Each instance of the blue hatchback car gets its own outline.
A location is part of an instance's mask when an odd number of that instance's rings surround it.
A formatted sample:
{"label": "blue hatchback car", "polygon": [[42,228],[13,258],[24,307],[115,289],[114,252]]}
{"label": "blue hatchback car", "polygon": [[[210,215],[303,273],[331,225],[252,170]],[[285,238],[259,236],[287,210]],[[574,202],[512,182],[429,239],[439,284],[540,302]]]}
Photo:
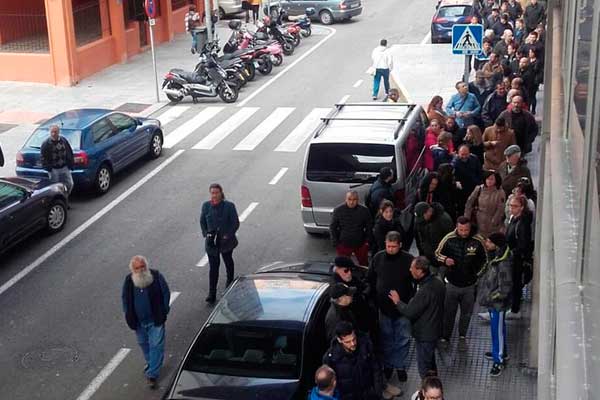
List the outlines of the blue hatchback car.
{"label": "blue hatchback car", "polygon": [[42,168],[40,151],[42,143],[49,137],[49,128],[54,125],[59,126],[61,135],[69,141],[74,153],[74,167],[72,173],[76,187],[92,187],[100,194],[106,193],[111,187],[113,175],[140,158],[146,156],[157,158],[162,154],[163,134],[159,120],[144,118],[134,118],[125,114],[104,109],[78,109],[64,112],[53,117],[42,124],[33,132],[17,155],[17,163],[16,172],[18,176],[31,177],[48,177],[48,173]]}
{"label": "blue hatchback car", "polygon": [[480,17],[477,5],[478,1],[472,0],[441,0],[438,5],[436,12],[433,17],[431,24],[431,43],[450,43],[452,40],[452,28],[454,24],[467,24],[471,23],[474,16]]}

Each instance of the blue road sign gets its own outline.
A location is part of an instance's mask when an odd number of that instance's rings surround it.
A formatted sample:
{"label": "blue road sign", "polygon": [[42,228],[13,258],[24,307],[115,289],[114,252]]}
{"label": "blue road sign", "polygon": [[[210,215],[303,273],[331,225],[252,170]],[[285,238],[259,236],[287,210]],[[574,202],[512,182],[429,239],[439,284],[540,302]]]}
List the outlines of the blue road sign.
{"label": "blue road sign", "polygon": [[483,25],[475,24],[454,24],[452,31],[452,53],[459,55],[475,55],[482,51],[483,39]]}

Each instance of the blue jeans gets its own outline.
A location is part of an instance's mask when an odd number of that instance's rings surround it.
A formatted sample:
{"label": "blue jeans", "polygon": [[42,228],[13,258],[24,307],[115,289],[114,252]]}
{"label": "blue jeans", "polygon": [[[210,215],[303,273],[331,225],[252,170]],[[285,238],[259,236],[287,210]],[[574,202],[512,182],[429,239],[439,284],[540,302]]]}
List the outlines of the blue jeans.
{"label": "blue jeans", "polygon": [[432,371],[437,371],[437,367],[435,359],[435,352],[437,341],[420,341],[416,340],[415,342],[417,363],[419,374],[421,378],[424,378],[427,372]]}
{"label": "blue jeans", "polygon": [[192,48],[196,51],[198,52],[199,51],[198,46],[198,40],[199,32],[191,31],[190,32],[192,39]]}
{"label": "blue jeans", "polygon": [[503,358],[507,356],[506,339],[506,330],[505,311],[498,311],[494,309],[489,309],[488,311],[490,315],[490,323],[492,339],[492,355],[495,363],[499,364],[503,362]]}
{"label": "blue jeans", "polygon": [[147,378],[158,378],[160,369],[163,363],[164,357],[165,331],[164,325],[156,326],[152,323],[140,323],[140,326],[137,328],[136,333],[138,343],[142,350],[147,366],[144,371]]}
{"label": "blue jeans", "polygon": [[401,317],[394,319],[388,317],[380,312],[380,329],[381,345],[383,356],[384,367],[405,370],[407,369],[407,361],[410,345],[411,325],[409,320],[405,317]]}
{"label": "blue jeans", "polygon": [[381,78],[383,78],[385,91],[386,95],[388,94],[390,86],[389,83],[389,76],[390,70],[388,69],[376,69],[375,76],[374,74],[373,89],[373,97],[377,97],[379,91]]}
{"label": "blue jeans", "polygon": [[70,169],[66,166],[60,168],[52,168],[49,173],[50,179],[53,182],[58,182],[62,183],[66,186],[69,196],[74,186],[74,183]]}

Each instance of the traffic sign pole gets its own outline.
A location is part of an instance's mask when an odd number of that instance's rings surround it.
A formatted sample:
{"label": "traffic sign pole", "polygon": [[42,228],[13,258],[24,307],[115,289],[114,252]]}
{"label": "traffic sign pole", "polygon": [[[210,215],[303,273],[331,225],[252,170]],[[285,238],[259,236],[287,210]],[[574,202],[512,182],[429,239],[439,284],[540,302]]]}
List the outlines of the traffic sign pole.
{"label": "traffic sign pole", "polygon": [[212,11],[210,3],[210,0],[204,0],[205,13],[205,22],[207,30],[208,40],[209,42],[213,40],[212,23]]}
{"label": "traffic sign pole", "polygon": [[153,69],[154,74],[155,86],[156,101],[160,102],[159,88],[158,83],[158,78],[156,62],[155,50],[153,29],[156,22],[155,18],[157,13],[156,6],[156,0],[145,0],[144,5],[145,11],[148,18],[149,26],[150,40]]}
{"label": "traffic sign pole", "polygon": [[465,55],[465,61],[464,70],[463,81],[466,83],[470,82],[469,81],[471,58],[471,56],[467,55]]}

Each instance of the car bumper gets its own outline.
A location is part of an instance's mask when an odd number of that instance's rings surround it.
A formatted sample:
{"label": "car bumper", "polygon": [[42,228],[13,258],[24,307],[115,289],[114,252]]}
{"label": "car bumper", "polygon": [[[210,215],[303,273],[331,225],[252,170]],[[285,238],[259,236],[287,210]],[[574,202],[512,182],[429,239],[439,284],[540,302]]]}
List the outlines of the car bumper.
{"label": "car bumper", "polygon": [[306,232],[311,233],[324,234],[329,233],[329,225],[317,225],[315,221],[313,212],[313,208],[309,207],[301,207],[301,215],[303,223],[304,228]]}
{"label": "car bumper", "polygon": [[432,25],[431,32],[431,36],[433,41],[440,42],[446,42],[450,43],[452,40],[452,28],[446,28],[438,26]]}
{"label": "car bumper", "polygon": [[242,12],[242,8],[241,4],[237,5],[229,4],[221,4],[221,6],[227,15],[234,14],[238,14]]}
{"label": "car bumper", "polygon": [[[94,177],[89,174],[87,170],[81,169],[71,170],[73,179],[75,185],[80,186],[85,186],[89,185],[94,182]],[[42,169],[20,167],[16,167],[16,172],[17,176],[26,177],[44,178],[49,179],[49,173]]]}
{"label": "car bumper", "polygon": [[364,7],[360,6],[359,7],[350,9],[342,10],[336,10],[332,12],[334,19],[344,19],[360,15],[362,12],[363,8]]}

